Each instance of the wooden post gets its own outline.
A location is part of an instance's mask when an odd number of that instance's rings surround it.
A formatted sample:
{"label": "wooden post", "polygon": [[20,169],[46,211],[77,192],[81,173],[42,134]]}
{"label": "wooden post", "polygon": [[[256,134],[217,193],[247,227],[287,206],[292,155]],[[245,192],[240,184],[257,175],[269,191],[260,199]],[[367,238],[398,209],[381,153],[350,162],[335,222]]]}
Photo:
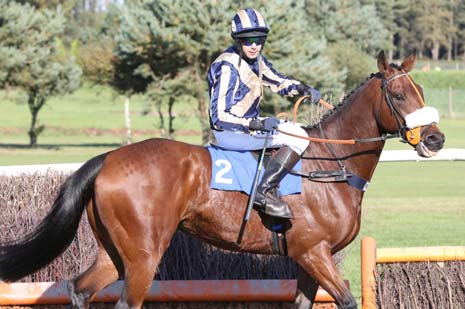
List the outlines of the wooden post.
{"label": "wooden post", "polygon": [[453,97],[452,88],[453,87],[449,86],[448,99],[448,115],[450,119],[452,119],[454,118],[453,109]]}
{"label": "wooden post", "polygon": [[361,274],[362,296],[362,309],[376,309],[376,302],[375,291],[376,287],[375,280],[376,258],[376,242],[374,238],[370,237],[364,237],[361,242]]}

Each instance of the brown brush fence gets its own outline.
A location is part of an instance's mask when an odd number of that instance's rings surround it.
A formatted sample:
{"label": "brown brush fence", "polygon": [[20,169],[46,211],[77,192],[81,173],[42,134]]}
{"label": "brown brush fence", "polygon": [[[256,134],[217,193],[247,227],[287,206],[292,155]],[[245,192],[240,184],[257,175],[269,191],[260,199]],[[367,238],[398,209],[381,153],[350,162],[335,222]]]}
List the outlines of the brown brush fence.
{"label": "brown brush fence", "polygon": [[465,261],[450,261],[448,262],[425,262],[403,263],[390,263],[378,265],[377,288],[376,295],[378,308],[410,308],[414,309],[433,308],[465,308]]}
{"label": "brown brush fence", "polygon": [[[297,265],[287,257],[236,253],[218,249],[178,232],[173,239],[169,248],[164,256],[155,279],[162,280],[195,280],[218,279],[296,279]],[[51,206],[60,186],[69,175],[56,172],[49,172],[45,174],[24,174],[17,176],[0,176],[0,243],[15,240],[33,230],[48,212]],[[84,214],[76,238],[68,249],[48,266],[20,281],[26,282],[63,281],[74,277],[88,268],[94,259],[96,248],[95,240],[87,221],[87,216]],[[161,308],[294,308],[293,303],[205,303],[161,303],[145,304],[144,308],[154,307]],[[53,306],[33,306],[37,308],[61,308],[61,306]],[[92,304],[93,308],[105,307],[105,304]]]}
{"label": "brown brush fence", "polygon": [[381,308],[421,309],[426,308],[465,308],[465,246],[418,247],[402,248],[388,248],[376,249],[376,242],[372,237],[366,236],[361,241],[362,306],[364,309]]}

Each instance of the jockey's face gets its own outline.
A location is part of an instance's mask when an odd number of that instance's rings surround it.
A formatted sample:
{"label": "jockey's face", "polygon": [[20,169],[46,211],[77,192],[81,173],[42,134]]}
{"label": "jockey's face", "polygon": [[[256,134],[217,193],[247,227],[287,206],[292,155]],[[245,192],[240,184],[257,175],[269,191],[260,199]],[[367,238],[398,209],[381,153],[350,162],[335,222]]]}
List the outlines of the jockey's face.
{"label": "jockey's face", "polygon": [[253,37],[249,38],[244,38],[241,42],[242,50],[245,56],[249,59],[256,59],[258,56],[266,39],[266,37]]}
{"label": "jockey's face", "polygon": [[262,45],[257,45],[254,43],[250,46],[242,45],[242,49],[245,56],[249,59],[256,59],[261,51]]}

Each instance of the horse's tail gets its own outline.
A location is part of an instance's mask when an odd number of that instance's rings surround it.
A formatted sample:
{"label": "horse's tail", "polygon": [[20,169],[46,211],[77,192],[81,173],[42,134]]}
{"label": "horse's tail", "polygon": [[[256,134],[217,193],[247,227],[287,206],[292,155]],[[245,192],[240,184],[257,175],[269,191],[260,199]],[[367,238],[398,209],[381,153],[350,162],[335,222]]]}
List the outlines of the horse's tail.
{"label": "horse's tail", "polygon": [[50,212],[34,231],[17,242],[10,243],[0,246],[0,280],[7,281],[14,281],[19,279],[38,270],[51,262],[70,245],[78,228],[81,216],[86,205],[93,196],[95,179],[102,167],[106,154],[102,154],[88,161],[80,168],[68,178],[62,186]]}

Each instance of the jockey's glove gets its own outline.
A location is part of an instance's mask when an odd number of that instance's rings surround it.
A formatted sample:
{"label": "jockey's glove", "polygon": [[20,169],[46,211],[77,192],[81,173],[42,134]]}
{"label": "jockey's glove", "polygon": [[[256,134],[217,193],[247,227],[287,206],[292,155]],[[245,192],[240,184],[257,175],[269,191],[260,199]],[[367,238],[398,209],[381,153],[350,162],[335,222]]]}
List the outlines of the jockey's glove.
{"label": "jockey's glove", "polygon": [[301,96],[310,96],[311,103],[316,104],[318,104],[321,98],[321,95],[319,91],[309,86],[302,83],[298,85],[297,86],[297,90]]}
{"label": "jockey's glove", "polygon": [[250,121],[249,126],[249,130],[258,131],[263,131],[270,132],[275,130],[278,126],[280,122],[279,118],[273,117],[268,117],[266,118],[261,120],[257,119],[254,119]]}

